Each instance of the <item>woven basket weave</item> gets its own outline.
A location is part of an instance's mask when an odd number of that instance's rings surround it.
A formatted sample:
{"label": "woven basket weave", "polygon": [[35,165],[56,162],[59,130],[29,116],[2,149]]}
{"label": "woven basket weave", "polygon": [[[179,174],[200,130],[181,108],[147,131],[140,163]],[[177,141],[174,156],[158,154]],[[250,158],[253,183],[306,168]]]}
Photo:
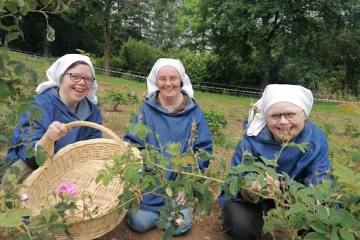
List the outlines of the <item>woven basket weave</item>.
{"label": "woven basket weave", "polygon": [[[106,188],[102,183],[96,184],[95,179],[98,175],[98,170],[103,169],[111,164],[109,156],[116,152],[121,154],[127,151],[127,143],[122,141],[117,135],[105,127],[92,122],[78,121],[67,124],[67,128],[82,126],[91,127],[102,131],[103,135],[109,136],[113,139],[105,139],[103,138],[80,141],[66,146],[58,151],[52,158],[47,160],[44,165],[35,170],[23,183],[28,187],[21,190],[30,195],[30,199],[22,203],[24,207],[32,210],[34,216],[39,214],[42,209],[50,207],[45,202],[43,197],[47,195],[52,205],[55,205],[55,198],[51,199],[52,193],[57,191],[62,182],[67,182],[76,184],[78,197],[84,193],[89,193],[92,197],[92,201],[89,206],[97,209],[91,219],[82,217],[82,210],[77,216],[67,219],[67,222],[77,222],[67,228],[72,235],[74,239],[84,240],[97,238],[112,230],[118,224],[119,224],[126,214],[125,209],[120,216],[115,208],[118,204],[118,197],[123,191],[123,183],[120,178],[114,179]],[[47,152],[52,153],[54,142],[48,143]],[[135,148],[131,149],[137,158],[140,156],[139,151]],[[68,239],[64,234],[59,234],[56,239]]]}

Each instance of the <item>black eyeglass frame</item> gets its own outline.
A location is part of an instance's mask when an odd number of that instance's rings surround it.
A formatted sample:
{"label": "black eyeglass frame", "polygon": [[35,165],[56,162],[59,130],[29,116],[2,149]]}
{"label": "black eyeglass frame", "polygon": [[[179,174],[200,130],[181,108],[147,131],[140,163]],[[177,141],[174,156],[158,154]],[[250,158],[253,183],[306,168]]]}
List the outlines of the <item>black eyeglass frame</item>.
{"label": "black eyeglass frame", "polygon": [[[65,72],[64,75],[68,75],[70,76],[70,80],[74,82],[79,82],[83,79],[86,84],[88,85],[92,85],[93,83],[96,79],[92,77],[87,76],[83,76],[77,73],[75,73]],[[73,79],[72,76],[76,76],[81,77],[77,80]],[[91,82],[87,81],[87,79],[90,80],[91,78]]]}

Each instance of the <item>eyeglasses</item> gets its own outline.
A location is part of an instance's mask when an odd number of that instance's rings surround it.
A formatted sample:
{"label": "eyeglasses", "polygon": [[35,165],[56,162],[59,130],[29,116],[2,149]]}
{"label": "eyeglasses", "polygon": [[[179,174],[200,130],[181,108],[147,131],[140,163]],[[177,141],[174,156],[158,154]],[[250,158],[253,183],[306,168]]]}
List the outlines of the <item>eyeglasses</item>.
{"label": "eyeglasses", "polygon": [[84,80],[84,82],[89,85],[92,85],[95,80],[95,78],[87,76],[81,76],[80,74],[74,73],[65,73],[63,74],[70,75],[70,79],[74,82],[80,82],[83,78]]}
{"label": "eyeglasses", "polygon": [[274,122],[276,122],[280,120],[282,115],[289,121],[293,121],[297,120],[303,111],[297,111],[299,112],[294,112],[280,113],[276,113],[268,115],[267,116],[268,120]]}
{"label": "eyeglasses", "polygon": [[181,78],[177,76],[172,76],[168,78],[164,77],[160,77],[159,76],[158,81],[162,83],[166,83],[168,79],[170,82],[174,82],[178,80],[179,79]]}

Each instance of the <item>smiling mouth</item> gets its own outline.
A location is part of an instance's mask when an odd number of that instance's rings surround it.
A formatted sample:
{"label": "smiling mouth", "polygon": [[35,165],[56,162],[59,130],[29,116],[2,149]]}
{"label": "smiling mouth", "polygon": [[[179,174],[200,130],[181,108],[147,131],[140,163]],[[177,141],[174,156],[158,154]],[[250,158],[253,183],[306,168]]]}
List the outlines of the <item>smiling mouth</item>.
{"label": "smiling mouth", "polygon": [[292,130],[294,128],[292,127],[288,127],[290,128],[282,129],[278,128],[279,131],[282,132],[287,132]]}
{"label": "smiling mouth", "polygon": [[86,91],[83,89],[82,90],[73,88],[73,90],[79,93],[82,93]]}

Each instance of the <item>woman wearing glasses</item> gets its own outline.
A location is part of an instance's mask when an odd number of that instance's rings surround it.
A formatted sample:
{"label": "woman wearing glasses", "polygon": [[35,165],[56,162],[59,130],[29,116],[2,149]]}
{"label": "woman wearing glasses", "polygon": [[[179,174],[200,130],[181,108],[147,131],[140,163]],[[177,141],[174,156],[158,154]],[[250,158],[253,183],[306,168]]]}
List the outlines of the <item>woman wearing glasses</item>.
{"label": "woman wearing glasses", "polygon": [[[39,85],[36,90],[37,95],[34,102],[42,106],[38,108],[42,113],[42,119],[33,120],[30,111],[26,112],[21,116],[17,125],[13,132],[12,139],[7,156],[2,160],[11,159],[12,165],[20,168],[19,182],[24,181],[31,172],[39,167],[34,158],[27,158],[25,153],[28,146],[34,147],[41,146],[46,148],[48,141],[55,141],[54,150],[55,153],[62,148],[77,141],[103,137],[100,131],[84,127],[79,127],[72,129],[65,128],[65,124],[74,121],[82,120],[102,124],[102,118],[100,110],[97,106],[97,98],[95,94],[98,88],[95,78],[95,71],[90,59],[86,56],[78,54],[67,54],[55,61],[50,68],[46,71],[47,81]],[[8,176],[4,175],[2,182],[6,182]]]}
{"label": "woman wearing glasses", "polygon": [[[331,179],[325,172],[331,168],[329,157],[329,149],[327,140],[321,129],[307,120],[310,114],[313,103],[313,96],[310,90],[298,85],[273,84],[266,87],[260,100],[254,104],[254,108],[250,110],[249,120],[244,122],[244,128],[248,129],[239,143],[232,158],[232,167],[237,166],[243,162],[243,153],[246,151],[256,158],[257,161],[261,161],[260,156],[270,159],[274,159],[274,155],[282,150],[281,143],[286,142],[303,143],[308,142],[311,150],[304,153],[297,148],[285,147],[278,158],[276,171],[279,175],[284,172],[298,182],[307,186],[311,185],[315,185],[324,178]],[[255,204],[253,200],[254,194],[243,189],[239,189],[237,196],[233,196],[227,200],[224,193],[220,194],[219,201],[222,208],[223,224],[223,231],[234,239],[255,239],[262,234],[263,223],[263,213],[274,207],[273,201],[264,199]],[[266,181],[272,186],[265,190],[271,195],[273,191],[279,189],[280,185],[279,179],[274,179],[268,175]],[[255,178],[250,189],[254,192],[259,192],[263,191],[258,181]]]}
{"label": "woman wearing glasses", "polygon": [[[189,78],[181,61],[174,59],[164,58],[160,58],[154,65],[147,79],[147,83],[148,91],[145,102],[140,108],[140,112],[139,116],[134,116],[133,122],[138,123],[141,115],[141,122],[145,124],[152,130],[153,134],[149,134],[146,138],[146,143],[156,147],[165,146],[168,142],[177,143],[181,143],[181,154],[187,152],[189,147],[189,141],[192,135],[192,123],[196,124],[197,135],[192,148],[195,153],[201,149],[212,155],[212,138],[203,112],[197,103],[193,100],[193,89]],[[156,227],[156,223],[160,217],[160,209],[165,206],[165,201],[164,197],[153,194],[146,194],[140,200],[140,208],[135,214],[128,210],[128,223],[134,231],[143,232]],[[191,217],[186,206],[186,200],[182,191],[179,191],[175,198],[177,203],[184,206],[181,212],[183,215],[185,224],[180,225],[173,235],[179,235],[187,231],[191,226]],[[123,140],[132,143],[137,143],[144,147],[144,141],[133,135],[128,131]],[[208,166],[210,160],[204,159],[197,162],[202,170]],[[168,172],[165,178],[169,181],[173,180],[177,177],[177,173]],[[173,157],[168,153],[165,148],[162,152],[166,157]],[[151,169],[144,168],[144,172],[151,172]],[[172,167],[170,162],[168,169]]]}

